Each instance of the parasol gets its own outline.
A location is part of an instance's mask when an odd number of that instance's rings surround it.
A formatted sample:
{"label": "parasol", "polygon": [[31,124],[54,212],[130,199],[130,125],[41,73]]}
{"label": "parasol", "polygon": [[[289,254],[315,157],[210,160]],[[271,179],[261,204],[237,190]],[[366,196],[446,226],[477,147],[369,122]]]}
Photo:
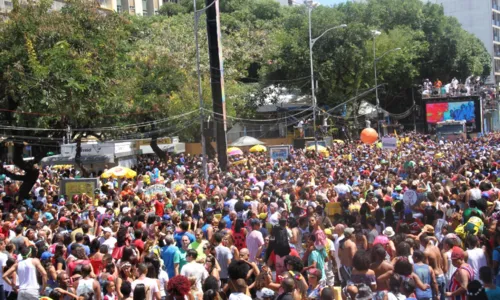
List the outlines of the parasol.
{"label": "parasol", "polygon": [[251,152],[266,152],[267,150],[268,149],[264,146],[262,145],[256,145],[252,147],[248,150]]}
{"label": "parasol", "polygon": [[116,166],[104,172],[101,176],[103,178],[111,178],[109,177],[118,178],[124,178],[122,177],[129,178],[134,178],[137,174],[136,172],[128,168],[123,167],[119,166]]}
{"label": "parasol", "polygon": [[227,149],[227,154],[230,156],[243,155],[243,151],[240,149],[236,147],[231,147]]}

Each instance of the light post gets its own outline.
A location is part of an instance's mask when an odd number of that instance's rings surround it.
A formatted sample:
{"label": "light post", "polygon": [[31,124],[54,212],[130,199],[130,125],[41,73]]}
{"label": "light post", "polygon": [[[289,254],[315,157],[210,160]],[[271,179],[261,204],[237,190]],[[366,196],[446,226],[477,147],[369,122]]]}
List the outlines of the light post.
{"label": "light post", "polygon": [[328,32],[335,29],[348,27],[345,23],[331,28],[326,30],[316,38],[312,38],[312,28],[311,15],[312,9],[318,6],[313,1],[309,0],[303,2],[308,9],[309,38],[310,57],[311,81],[311,89],[313,109],[313,127],[315,146],[315,150],[317,154],[318,150],[317,136],[316,125],[316,115],[317,103],[315,95],[314,69],[313,64],[313,47],[316,41],[322,37]]}
{"label": "light post", "polygon": [[379,117],[380,113],[380,103],[378,95],[378,91],[377,72],[377,62],[386,55],[392,52],[401,50],[401,48],[396,48],[389,50],[385,52],[380,56],[376,58],[376,36],[380,35],[381,33],[380,31],[376,30],[372,30],[373,40],[373,48],[374,64],[374,68],[375,90],[376,96],[377,124],[377,130],[380,136],[381,134],[380,125],[380,121]]}
{"label": "light post", "polygon": [[206,142],[204,132],[204,125],[203,127],[204,119],[203,99],[202,92],[202,82],[200,66],[200,55],[199,51],[198,30],[198,25],[200,16],[210,7],[218,0],[214,0],[210,5],[198,10],[196,6],[196,0],[193,0],[194,12],[194,30],[196,49],[197,74],[198,76],[198,92],[199,100],[200,120],[201,139],[202,155],[202,165],[204,177],[207,182],[208,180],[207,158],[206,155]]}

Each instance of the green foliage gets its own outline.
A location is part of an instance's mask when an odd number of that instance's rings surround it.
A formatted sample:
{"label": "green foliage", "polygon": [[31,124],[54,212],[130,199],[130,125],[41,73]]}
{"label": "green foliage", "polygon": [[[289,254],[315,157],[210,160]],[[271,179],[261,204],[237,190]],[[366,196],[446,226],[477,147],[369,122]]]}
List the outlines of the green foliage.
{"label": "green foliage", "polygon": [[187,11],[186,7],[183,6],[179,4],[171,2],[167,2],[160,7],[159,12],[160,15],[165,16],[171,17],[179,14],[186,13]]}
{"label": "green foliage", "polygon": [[[52,2],[44,0],[18,7],[0,27],[0,105],[9,109],[47,113],[36,118],[21,114],[0,114],[0,120],[13,125],[52,128],[110,126],[147,121],[187,112],[198,108],[195,35],[192,0],[181,0],[179,4],[167,3],[160,8],[160,15],[148,18],[102,12],[90,1],[70,0],[62,11],[49,11]],[[315,43],[313,51],[315,78],[318,82],[317,98],[320,105],[333,106],[374,85],[372,28],[383,32],[376,38],[376,58],[397,47],[403,50],[389,53],[378,60],[378,81],[387,84],[380,94],[382,104],[391,112],[403,111],[408,107],[407,89],[424,78],[439,78],[445,83],[453,77],[464,78],[472,74],[489,76],[491,57],[478,39],[461,29],[456,19],[445,16],[440,6],[416,0],[372,0],[365,3],[348,2],[334,7],[320,6],[312,11],[312,33],[314,38],[333,26],[346,23],[349,27],[330,31]],[[274,0],[225,0],[220,2],[226,97],[228,114],[251,117],[264,96],[263,88],[275,84],[310,93],[309,39],[307,10],[302,6],[291,7],[281,6]],[[206,18],[201,15],[198,31],[204,107],[211,108],[208,48],[206,33]],[[199,126],[190,126],[178,134],[186,140],[197,140]],[[205,7],[205,0],[196,0],[196,9]],[[109,136],[124,134],[112,132]]]}

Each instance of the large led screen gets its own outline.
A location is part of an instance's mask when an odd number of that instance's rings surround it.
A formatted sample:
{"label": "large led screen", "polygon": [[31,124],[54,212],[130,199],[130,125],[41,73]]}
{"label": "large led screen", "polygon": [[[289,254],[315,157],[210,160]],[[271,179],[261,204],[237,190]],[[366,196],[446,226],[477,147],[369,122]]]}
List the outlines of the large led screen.
{"label": "large led screen", "polygon": [[426,103],[426,117],[427,123],[432,124],[443,121],[450,120],[454,120],[458,121],[463,120],[474,123],[475,121],[475,105],[474,101],[465,101],[463,102],[442,102]]}

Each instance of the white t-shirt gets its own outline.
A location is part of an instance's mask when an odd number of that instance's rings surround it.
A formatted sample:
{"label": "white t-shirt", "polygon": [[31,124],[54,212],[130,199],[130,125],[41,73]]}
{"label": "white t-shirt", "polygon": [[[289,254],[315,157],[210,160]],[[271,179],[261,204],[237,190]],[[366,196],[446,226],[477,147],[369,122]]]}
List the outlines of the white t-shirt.
{"label": "white t-shirt", "polygon": [[168,274],[166,271],[162,270],[160,270],[160,274],[159,274],[158,278],[160,282],[160,288],[159,286],[161,297],[166,297],[165,285],[168,281],[169,279]]}
{"label": "white t-shirt", "polygon": [[149,287],[151,295],[150,294],[150,299],[154,299],[154,296],[156,292],[159,292],[159,289],[156,280],[149,278],[145,277],[145,278],[141,280],[137,279],[133,281],[131,286],[133,292],[138,284],[144,284],[145,288]]}
{"label": "white t-shirt", "polygon": [[107,245],[108,247],[108,253],[111,254],[112,254],[113,250],[114,250],[117,239],[113,237],[106,239],[103,237],[102,236],[99,240],[100,244],[103,245]]}
{"label": "white t-shirt", "polygon": [[0,252],[0,285],[4,285],[4,288],[7,285],[2,278],[3,274],[3,269],[6,265],[7,259],[8,261],[8,256],[4,252]]}
{"label": "white t-shirt", "polygon": [[337,184],[334,188],[335,191],[339,194],[347,194],[349,191],[349,187],[346,185],[342,183],[341,184]]}
{"label": "white t-shirt", "polygon": [[231,293],[229,300],[252,300],[252,298],[243,293]]}
{"label": "white t-shirt", "polygon": [[230,205],[229,206],[230,211],[234,211],[235,204],[239,201],[236,199],[231,199],[226,202]]}
{"label": "white t-shirt", "polygon": [[474,280],[479,280],[479,269],[484,266],[487,266],[487,262],[485,253],[484,253],[483,249],[479,248],[476,248],[472,249],[468,249],[467,252],[468,256],[468,260],[467,263],[471,266],[474,271]]}
{"label": "white t-shirt", "polygon": [[275,213],[271,215],[269,219],[269,223],[273,225],[274,226],[275,226],[279,224],[279,220],[280,216],[279,212],[275,212]]}
{"label": "white t-shirt", "polygon": [[182,275],[188,278],[191,277],[195,277],[196,279],[196,283],[198,290],[202,291],[202,283],[209,275],[207,271],[204,266],[198,263],[194,262],[191,262],[184,265],[181,270],[180,275]]}

